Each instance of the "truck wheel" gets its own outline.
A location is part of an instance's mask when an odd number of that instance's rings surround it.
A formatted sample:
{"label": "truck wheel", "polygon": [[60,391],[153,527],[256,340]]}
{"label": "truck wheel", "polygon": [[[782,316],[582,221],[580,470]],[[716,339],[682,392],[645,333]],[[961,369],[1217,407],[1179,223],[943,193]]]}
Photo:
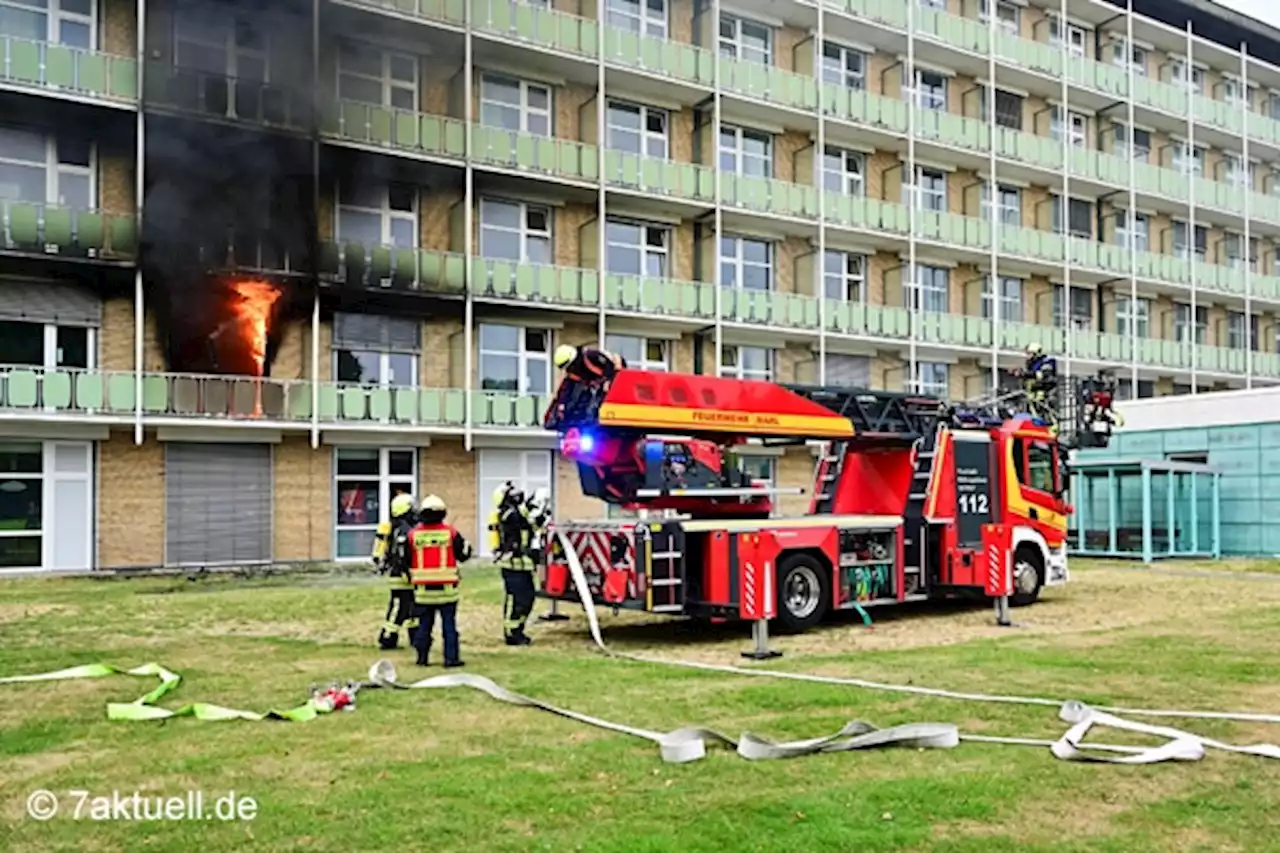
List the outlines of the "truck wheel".
{"label": "truck wheel", "polygon": [[782,633],[800,633],[816,625],[826,614],[829,608],[829,572],[814,557],[803,554],[794,554],[780,560],[777,567],[777,624]]}
{"label": "truck wheel", "polygon": [[1010,606],[1015,607],[1027,606],[1037,601],[1045,580],[1045,568],[1043,556],[1038,549],[1024,545],[1016,549],[1013,560],[1013,586],[1014,592],[1009,599]]}

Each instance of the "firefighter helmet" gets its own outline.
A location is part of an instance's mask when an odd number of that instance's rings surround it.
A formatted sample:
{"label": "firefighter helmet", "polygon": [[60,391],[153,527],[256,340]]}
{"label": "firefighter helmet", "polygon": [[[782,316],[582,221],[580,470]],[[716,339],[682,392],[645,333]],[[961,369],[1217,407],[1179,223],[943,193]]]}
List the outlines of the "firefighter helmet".
{"label": "firefighter helmet", "polygon": [[1039,356],[1042,352],[1042,347],[1039,343],[1033,342],[1028,345],[1026,349],[1026,354],[1029,356]]}
{"label": "firefighter helmet", "polygon": [[563,344],[556,348],[554,355],[554,363],[557,368],[563,368],[577,356],[577,348],[571,345]]}
{"label": "firefighter helmet", "polygon": [[412,511],[414,507],[414,502],[412,496],[408,494],[402,493],[397,495],[392,499],[390,507],[390,514],[392,518],[397,518],[406,514]]}
{"label": "firefighter helmet", "polygon": [[443,513],[447,511],[444,501],[438,495],[432,494],[424,498],[421,504],[421,510],[424,512],[436,512]]}

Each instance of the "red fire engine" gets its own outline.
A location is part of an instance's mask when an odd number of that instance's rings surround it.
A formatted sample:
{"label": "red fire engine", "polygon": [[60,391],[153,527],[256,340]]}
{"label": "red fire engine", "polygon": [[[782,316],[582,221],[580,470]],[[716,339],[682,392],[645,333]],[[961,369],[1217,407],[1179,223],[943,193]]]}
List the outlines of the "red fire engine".
{"label": "red fire engine", "polygon": [[[577,556],[596,604],[615,608],[698,617],[772,620],[785,631],[805,631],[832,611],[957,595],[989,596],[1016,606],[1034,603],[1043,587],[1068,581],[1064,436],[1043,422],[996,407],[963,411],[922,395],[785,385],[770,382],[627,369],[619,372],[605,393],[563,386],[544,423],[561,434],[560,452],[577,464],[584,493],[637,512],[634,520],[554,522],[540,574],[540,597],[575,601],[560,532]],[[753,445],[819,445],[808,514],[776,518],[774,497],[788,492],[743,474],[734,457]],[[1079,430],[1078,444],[1105,445],[1109,432],[1111,391],[1094,379],[1072,385]]]}

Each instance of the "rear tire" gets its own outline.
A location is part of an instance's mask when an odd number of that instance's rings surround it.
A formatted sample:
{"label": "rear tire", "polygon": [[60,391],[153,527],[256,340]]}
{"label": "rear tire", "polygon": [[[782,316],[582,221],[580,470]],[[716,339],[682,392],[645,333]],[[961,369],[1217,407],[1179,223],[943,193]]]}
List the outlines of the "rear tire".
{"label": "rear tire", "polygon": [[1043,556],[1038,548],[1024,544],[1017,548],[1013,557],[1013,582],[1014,592],[1009,599],[1010,607],[1024,607],[1037,602],[1047,574]]}
{"label": "rear tire", "polygon": [[830,609],[829,572],[820,561],[807,554],[793,554],[782,558],[777,565],[776,576],[777,612],[776,623],[781,633],[802,633],[820,622]]}

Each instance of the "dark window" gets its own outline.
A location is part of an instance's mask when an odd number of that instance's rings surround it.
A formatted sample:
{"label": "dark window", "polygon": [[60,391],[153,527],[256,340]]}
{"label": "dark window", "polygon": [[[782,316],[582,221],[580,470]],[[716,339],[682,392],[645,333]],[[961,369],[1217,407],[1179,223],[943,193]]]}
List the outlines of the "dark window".
{"label": "dark window", "polygon": [[0,321],[0,364],[43,366],[45,362],[45,329],[44,324],[13,321]]}

